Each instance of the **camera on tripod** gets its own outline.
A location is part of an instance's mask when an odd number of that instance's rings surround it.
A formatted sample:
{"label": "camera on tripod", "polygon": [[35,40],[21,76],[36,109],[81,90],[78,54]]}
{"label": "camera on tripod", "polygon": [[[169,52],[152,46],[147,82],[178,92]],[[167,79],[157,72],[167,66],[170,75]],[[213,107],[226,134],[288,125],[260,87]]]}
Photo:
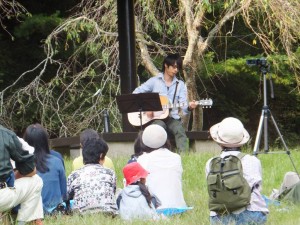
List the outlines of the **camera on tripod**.
{"label": "camera on tripod", "polygon": [[250,66],[254,65],[259,66],[266,67],[267,65],[267,60],[265,58],[261,58],[259,59],[252,59],[246,60],[246,64]]}

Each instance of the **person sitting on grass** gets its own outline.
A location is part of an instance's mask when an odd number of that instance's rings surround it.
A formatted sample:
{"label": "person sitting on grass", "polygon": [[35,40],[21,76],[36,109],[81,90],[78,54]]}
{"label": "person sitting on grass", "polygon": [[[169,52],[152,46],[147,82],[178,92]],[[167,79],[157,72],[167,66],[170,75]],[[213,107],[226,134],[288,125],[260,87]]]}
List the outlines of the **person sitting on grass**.
{"label": "person sitting on grass", "polygon": [[[22,149],[22,145],[19,140],[16,134],[0,125],[0,177],[0,214],[10,210],[20,204],[20,209],[18,210],[17,221],[17,225],[23,225],[29,222],[32,222],[37,225],[42,225],[43,213],[43,209],[41,193],[43,185],[43,181],[36,173],[34,158],[34,155],[30,154]],[[8,179],[11,179],[13,169],[10,160],[14,160],[16,168],[14,175],[15,179],[13,183],[10,183],[11,187],[7,186]]]}
{"label": "person sitting on grass", "polygon": [[120,215],[122,219],[128,220],[137,219],[143,220],[152,219],[159,219],[159,217],[152,202],[152,197],[148,189],[145,184],[148,173],[138,162],[133,162],[126,165],[123,170],[124,177],[126,181],[126,187],[122,191],[117,199],[117,203],[119,210]]}
{"label": "person sitting on grass", "polygon": [[43,203],[44,213],[50,215],[57,205],[61,203],[66,200],[66,194],[67,190],[66,183],[66,177],[64,165],[62,159],[55,156],[50,153],[48,138],[48,133],[42,125],[38,124],[32,124],[26,128],[23,139],[31,146],[34,147],[34,153],[35,159],[38,175],[42,178],[44,185],[42,191],[42,197]]}
{"label": "person sitting on grass", "polygon": [[78,212],[82,214],[102,212],[114,216],[118,213],[115,196],[116,188],[116,176],[113,170],[103,167],[103,163],[108,150],[108,146],[104,140],[100,138],[89,138],[83,144],[82,153],[84,165],[83,167],[74,171],[68,176],[67,183],[67,189],[68,199],[73,200],[73,212]]}
{"label": "person sitting on grass", "polygon": [[[80,143],[81,149],[86,141],[87,140],[91,138],[100,138],[99,134],[95,130],[91,129],[86,129],[80,133]],[[73,161],[72,165],[72,169],[73,171],[78,169],[84,166],[82,154],[82,148],[80,151],[80,156],[76,157]],[[106,155],[103,164],[104,167],[114,170],[115,169],[114,166],[113,161],[107,156]]]}
{"label": "person sitting on grass", "polygon": [[156,124],[152,124],[145,128],[142,135],[142,140],[144,145],[147,146],[148,150],[145,150],[150,153],[145,153],[138,158],[137,161],[143,168],[149,172],[146,183],[149,189],[150,193],[156,196],[160,200],[161,204],[157,209],[172,208],[182,208],[186,207],[182,189],[182,174],[183,170],[180,155],[169,150],[170,145],[167,139],[167,134],[164,128]]}
{"label": "person sitting on grass", "polygon": [[[239,225],[244,224],[265,224],[267,217],[268,211],[266,203],[261,193],[262,187],[262,169],[260,161],[257,157],[247,154],[245,154],[241,159],[243,176],[249,184],[250,195],[250,204],[247,205],[235,211],[222,214],[214,211],[210,211],[210,220],[211,224],[235,224]],[[224,159],[230,155],[237,156],[241,153],[241,146],[247,143],[250,137],[240,120],[232,117],[228,117],[210,128],[210,134],[213,140],[221,146],[222,150],[220,157]],[[209,159],[206,164],[205,171],[207,177],[210,172],[210,167],[212,159]],[[218,194],[213,197],[217,198]]]}

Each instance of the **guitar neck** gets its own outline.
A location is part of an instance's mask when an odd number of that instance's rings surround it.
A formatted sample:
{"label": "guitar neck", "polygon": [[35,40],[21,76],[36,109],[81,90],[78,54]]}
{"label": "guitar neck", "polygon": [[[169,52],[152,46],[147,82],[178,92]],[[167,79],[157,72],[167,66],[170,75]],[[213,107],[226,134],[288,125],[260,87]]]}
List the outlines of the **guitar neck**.
{"label": "guitar neck", "polygon": [[[185,102],[181,103],[176,103],[174,104],[170,103],[166,105],[162,105],[163,110],[164,109],[179,108],[186,106],[188,106],[188,102]],[[201,100],[199,101],[194,102],[197,104],[195,105],[210,106],[212,105],[211,100]]]}

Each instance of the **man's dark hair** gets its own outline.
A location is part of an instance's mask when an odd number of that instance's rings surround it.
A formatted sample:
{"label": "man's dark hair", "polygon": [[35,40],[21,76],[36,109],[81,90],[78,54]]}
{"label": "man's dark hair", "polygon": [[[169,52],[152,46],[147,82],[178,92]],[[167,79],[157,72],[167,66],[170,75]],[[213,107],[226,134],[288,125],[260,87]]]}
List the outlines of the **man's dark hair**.
{"label": "man's dark hair", "polygon": [[85,141],[83,146],[82,148],[82,152],[83,160],[84,164],[99,164],[100,158],[102,161],[105,157],[108,151],[108,146],[106,142],[103,139],[99,138],[90,138]]}
{"label": "man's dark hair", "polygon": [[182,60],[179,54],[175,53],[177,54],[171,54],[165,57],[165,58],[162,65],[162,72],[166,71],[165,70],[165,65],[170,66],[174,66],[176,63],[178,70],[181,70],[182,66]]}

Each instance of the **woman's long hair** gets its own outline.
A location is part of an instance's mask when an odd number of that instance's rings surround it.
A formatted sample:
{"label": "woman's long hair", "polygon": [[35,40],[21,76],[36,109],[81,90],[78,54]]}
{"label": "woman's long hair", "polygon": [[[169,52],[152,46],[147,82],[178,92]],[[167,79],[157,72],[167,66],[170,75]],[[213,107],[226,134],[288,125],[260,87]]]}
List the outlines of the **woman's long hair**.
{"label": "woman's long hair", "polygon": [[47,165],[47,159],[50,153],[48,138],[48,134],[47,132],[42,125],[38,124],[32,124],[26,128],[23,139],[31,146],[34,147],[34,151],[36,166],[37,170],[41,173],[45,173],[45,172],[49,171],[49,169]]}
{"label": "woman's long hair", "polygon": [[141,192],[145,198],[147,202],[149,207],[152,208],[151,203],[152,197],[146,185],[143,183],[139,181],[136,182],[136,183],[139,187]]}

